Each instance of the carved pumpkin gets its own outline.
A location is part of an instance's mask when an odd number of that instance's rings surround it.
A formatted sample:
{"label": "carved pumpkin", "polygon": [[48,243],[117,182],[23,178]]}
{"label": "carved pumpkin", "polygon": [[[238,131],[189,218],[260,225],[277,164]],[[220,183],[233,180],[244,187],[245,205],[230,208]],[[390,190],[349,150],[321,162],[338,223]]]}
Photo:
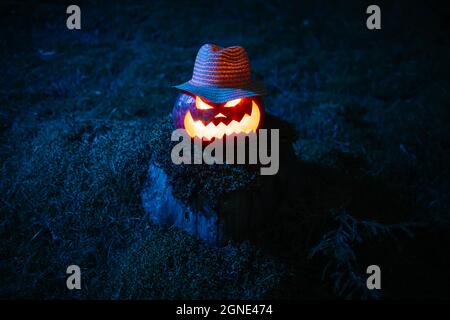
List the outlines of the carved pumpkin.
{"label": "carved pumpkin", "polygon": [[197,55],[191,80],[176,86],[181,91],[175,103],[173,111],[173,119],[177,128],[184,128],[192,138],[196,137],[208,141],[215,138],[220,139],[227,135],[256,132],[261,125],[263,114],[262,95],[266,94],[265,86],[261,82],[251,79],[250,63],[245,49],[239,46],[223,48],[213,44],[205,44],[200,49]]}
{"label": "carved pumpkin", "polygon": [[197,137],[208,141],[214,138],[221,139],[225,135],[255,132],[262,125],[263,111],[263,106],[261,97],[257,96],[245,97],[235,99],[221,103],[216,103],[209,101],[202,97],[181,92],[176,101],[173,110],[173,118],[176,128],[184,128],[191,138]]}

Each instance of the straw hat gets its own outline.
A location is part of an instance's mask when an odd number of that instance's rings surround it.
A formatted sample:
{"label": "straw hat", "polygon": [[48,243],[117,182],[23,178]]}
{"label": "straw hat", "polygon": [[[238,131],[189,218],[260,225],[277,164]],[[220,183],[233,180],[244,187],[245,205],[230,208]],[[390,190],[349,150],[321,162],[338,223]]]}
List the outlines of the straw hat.
{"label": "straw hat", "polygon": [[208,100],[215,103],[221,103],[243,97],[258,96],[266,94],[265,86],[260,82],[251,79],[250,65],[248,57],[245,49],[239,46],[234,46],[226,48],[222,48],[214,44],[205,44],[200,49],[197,55],[195,62],[192,79],[182,84],[175,86],[175,88],[203,97]]}

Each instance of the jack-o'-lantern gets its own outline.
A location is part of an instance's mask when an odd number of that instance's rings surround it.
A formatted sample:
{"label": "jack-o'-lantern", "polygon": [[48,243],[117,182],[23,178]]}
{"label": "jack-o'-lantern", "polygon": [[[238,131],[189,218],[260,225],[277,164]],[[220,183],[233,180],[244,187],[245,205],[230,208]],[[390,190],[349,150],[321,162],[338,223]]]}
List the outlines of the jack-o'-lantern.
{"label": "jack-o'-lantern", "polygon": [[210,140],[213,138],[221,138],[225,135],[256,132],[262,121],[263,109],[261,97],[248,97],[235,99],[222,103],[215,103],[208,101],[204,98],[184,93],[180,93],[175,103],[173,114],[174,121],[177,128],[184,128],[191,138],[197,137],[206,140]]}
{"label": "jack-o'-lantern", "polygon": [[264,112],[261,96],[266,93],[264,85],[250,78],[250,64],[245,50],[241,47],[222,48],[215,45],[206,44],[201,47],[196,58],[192,79],[176,87],[182,91],[176,100],[173,110],[173,119],[176,127],[185,129],[190,136],[208,140],[215,138],[221,138],[226,135],[255,132],[261,126]]}

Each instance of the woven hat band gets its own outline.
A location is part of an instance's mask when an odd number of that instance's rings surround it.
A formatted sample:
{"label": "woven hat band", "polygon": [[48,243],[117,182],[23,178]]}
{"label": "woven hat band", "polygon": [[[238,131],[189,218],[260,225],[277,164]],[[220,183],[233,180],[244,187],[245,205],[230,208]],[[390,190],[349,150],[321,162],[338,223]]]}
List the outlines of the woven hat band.
{"label": "woven hat band", "polygon": [[251,84],[251,76],[249,60],[244,48],[238,46],[226,48],[222,48],[215,45],[205,44],[207,45],[202,46],[197,55],[192,78],[189,82],[194,85],[201,86],[228,87],[243,87]]}

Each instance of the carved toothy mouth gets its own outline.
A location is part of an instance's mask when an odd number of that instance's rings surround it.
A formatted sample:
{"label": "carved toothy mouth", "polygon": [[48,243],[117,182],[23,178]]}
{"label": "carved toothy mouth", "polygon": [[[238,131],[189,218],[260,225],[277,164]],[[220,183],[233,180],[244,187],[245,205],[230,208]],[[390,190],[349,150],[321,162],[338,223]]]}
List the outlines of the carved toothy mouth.
{"label": "carved toothy mouth", "polygon": [[197,137],[208,140],[210,140],[214,137],[219,139],[226,135],[243,133],[247,134],[251,132],[256,132],[259,124],[261,116],[259,108],[255,101],[252,101],[252,108],[251,115],[245,114],[240,121],[233,120],[226,126],[222,121],[216,126],[212,121],[205,126],[201,120],[194,121],[189,111],[186,114],[184,120],[184,127],[191,138]]}

